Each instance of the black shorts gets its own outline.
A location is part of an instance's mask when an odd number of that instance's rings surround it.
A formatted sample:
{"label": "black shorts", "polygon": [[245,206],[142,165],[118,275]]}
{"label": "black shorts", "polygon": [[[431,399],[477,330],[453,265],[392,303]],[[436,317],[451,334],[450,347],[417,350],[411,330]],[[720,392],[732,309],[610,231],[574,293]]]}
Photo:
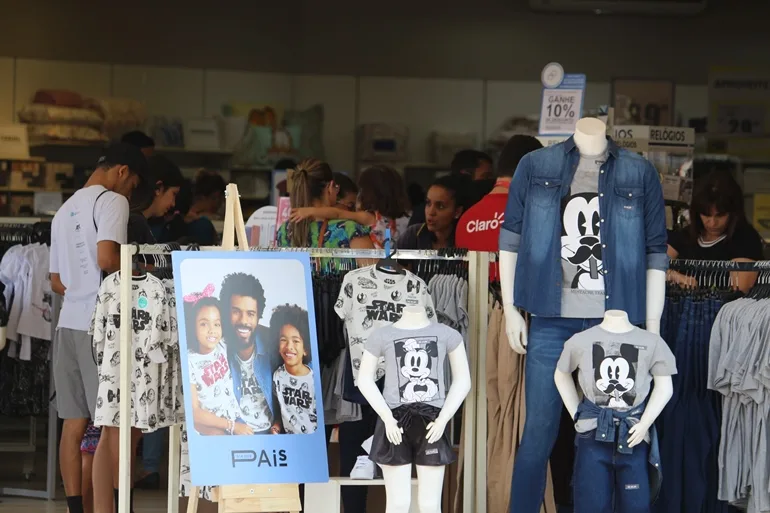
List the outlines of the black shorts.
{"label": "black shorts", "polygon": [[377,418],[371,450],[369,458],[377,464],[393,466],[399,466],[413,464],[427,466],[443,466],[451,464],[457,459],[452,447],[446,430],[439,440],[432,444],[426,439],[427,425],[436,419],[441,409],[428,405],[417,403],[398,407],[392,411],[394,417],[399,423],[403,430],[402,441],[399,445],[394,445],[388,440],[384,424],[380,418]]}

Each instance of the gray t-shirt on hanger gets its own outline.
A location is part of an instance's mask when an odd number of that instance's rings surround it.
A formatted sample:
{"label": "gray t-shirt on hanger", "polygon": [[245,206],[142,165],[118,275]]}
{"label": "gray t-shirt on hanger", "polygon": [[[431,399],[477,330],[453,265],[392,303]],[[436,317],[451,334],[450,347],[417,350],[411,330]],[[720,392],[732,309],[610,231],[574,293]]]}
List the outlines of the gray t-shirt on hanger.
{"label": "gray t-shirt on hanger", "polygon": [[[578,369],[578,381],[585,397],[600,407],[626,411],[640,404],[647,399],[653,376],[670,376],[677,373],[675,357],[663,339],[657,335],[635,327],[629,332],[620,334],[607,331],[599,325],[572,336],[566,343],[557,365],[558,370],[565,373],[572,373]],[[580,420],[575,427],[578,432],[586,432],[597,428],[597,419]]]}
{"label": "gray t-shirt on hanger", "polygon": [[443,324],[434,323],[426,327],[414,330],[400,329],[390,325],[372,331],[365,344],[365,350],[376,357],[384,357],[385,365],[385,377],[383,396],[391,410],[412,403],[425,403],[439,408],[443,406],[449,385],[449,377],[445,364],[448,355],[464,342],[459,332]]}
{"label": "gray t-shirt on hanger", "polygon": [[568,193],[562,200],[561,208],[562,222],[561,240],[562,288],[561,316],[569,318],[601,318],[605,312],[604,271],[602,257],[602,245],[600,235],[600,225],[601,217],[599,208],[598,184],[601,165],[608,159],[606,153],[598,156],[581,156]]}

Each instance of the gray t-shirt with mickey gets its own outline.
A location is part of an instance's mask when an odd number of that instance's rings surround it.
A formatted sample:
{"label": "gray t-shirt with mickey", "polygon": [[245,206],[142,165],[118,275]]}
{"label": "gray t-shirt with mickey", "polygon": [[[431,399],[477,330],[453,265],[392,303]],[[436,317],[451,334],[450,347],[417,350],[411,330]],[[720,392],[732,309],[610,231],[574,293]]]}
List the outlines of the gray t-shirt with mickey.
{"label": "gray t-shirt with mickey", "polygon": [[[578,381],[585,397],[600,407],[626,411],[644,402],[648,397],[653,376],[670,376],[677,373],[675,357],[663,339],[657,335],[636,327],[629,332],[620,334],[607,331],[599,325],[572,336],[566,343],[557,365],[558,370],[565,373],[571,373],[578,370]],[[586,432],[597,428],[597,419],[579,421],[576,426],[577,432]]]}
{"label": "gray t-shirt with mickey", "polygon": [[444,403],[449,385],[449,377],[445,363],[448,355],[464,342],[460,333],[446,325],[435,323],[423,328],[414,330],[402,329],[390,325],[374,330],[369,336],[364,349],[376,357],[384,357],[385,377],[383,396],[391,410],[407,404],[422,403],[441,408]]}
{"label": "gray t-shirt with mickey", "polygon": [[598,156],[581,156],[567,195],[562,199],[561,210],[561,246],[562,285],[561,316],[569,318],[601,318],[605,310],[605,292],[602,244],[600,232],[601,219],[598,188],[600,169],[607,159],[606,153]]}

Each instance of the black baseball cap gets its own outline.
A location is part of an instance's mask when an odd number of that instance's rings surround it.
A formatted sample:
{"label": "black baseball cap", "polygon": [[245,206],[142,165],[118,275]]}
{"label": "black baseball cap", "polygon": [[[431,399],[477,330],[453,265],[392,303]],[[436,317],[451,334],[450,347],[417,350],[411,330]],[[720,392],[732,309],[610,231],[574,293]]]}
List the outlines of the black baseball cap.
{"label": "black baseball cap", "polygon": [[154,183],[151,179],[151,174],[148,162],[146,158],[139,148],[133,145],[121,142],[117,142],[109,145],[103,152],[97,163],[97,167],[104,167],[104,165],[117,166],[126,165],[131,172],[137,174],[140,178],[140,182]]}

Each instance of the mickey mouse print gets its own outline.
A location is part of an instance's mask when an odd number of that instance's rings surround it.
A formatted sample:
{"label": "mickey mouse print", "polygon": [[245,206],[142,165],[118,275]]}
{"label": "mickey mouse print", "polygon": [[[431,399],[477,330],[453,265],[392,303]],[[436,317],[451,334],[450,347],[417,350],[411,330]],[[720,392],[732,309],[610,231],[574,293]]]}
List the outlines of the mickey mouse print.
{"label": "mickey mouse print", "polygon": [[562,316],[573,318],[592,318],[601,317],[604,312],[604,278],[605,272],[602,254],[600,198],[598,192],[598,179],[601,167],[607,159],[603,156],[581,156],[579,163],[568,192],[562,201],[561,218],[562,224],[561,237],[562,281]]}
{"label": "mickey mouse print", "polygon": [[407,404],[433,401],[444,398],[439,395],[439,387],[437,363],[439,354],[437,336],[425,336],[404,339],[395,341],[395,350],[396,366],[399,372],[399,394],[401,403]]}
{"label": "mickey mouse print", "polygon": [[592,358],[594,374],[594,394],[597,406],[615,409],[627,409],[634,406],[636,397],[636,378],[638,367],[639,349],[633,345],[624,343],[594,342],[592,350]]}

